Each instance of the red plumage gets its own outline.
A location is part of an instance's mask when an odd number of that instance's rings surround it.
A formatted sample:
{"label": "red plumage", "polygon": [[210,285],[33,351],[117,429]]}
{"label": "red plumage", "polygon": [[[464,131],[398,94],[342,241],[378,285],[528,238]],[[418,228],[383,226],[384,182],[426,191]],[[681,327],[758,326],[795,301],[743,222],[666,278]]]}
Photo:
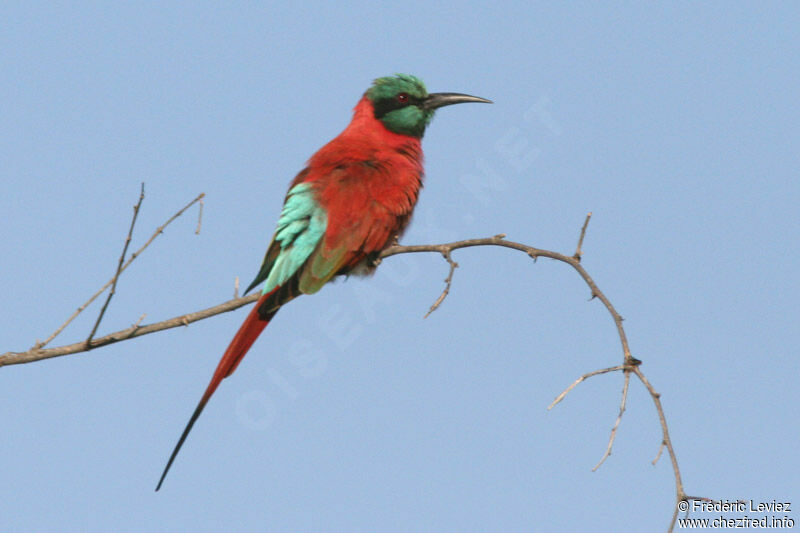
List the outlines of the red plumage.
{"label": "red plumage", "polygon": [[260,316],[259,309],[278,289],[276,289],[270,293],[263,295],[253,307],[226,350],[218,365],[218,367],[204,396],[210,398],[218,385],[222,380],[232,374],[255,341],[269,323],[274,313],[265,319]]}
{"label": "red plumage", "polygon": [[389,131],[374,115],[372,104],[365,95],[356,106],[352,121],[345,130],[311,157],[307,168],[292,185],[299,183],[312,183],[319,203],[327,211],[328,222],[323,242],[325,248],[330,250],[345,246],[347,257],[339,273],[344,274],[393,243],[407,227],[413,209],[417,201],[423,178],[423,156],[420,139]]}
{"label": "red plumage", "polygon": [[419,78],[402,74],[395,77],[378,78],[356,105],[352,120],[345,130],[311,157],[306,168],[297,175],[290,186],[275,236],[267,251],[261,268],[249,290],[265,279],[268,293],[263,295],[252,309],[226,350],[215,371],[212,378],[169,459],[156,489],[160,488],[168,471],[195,422],[222,380],[233,373],[247,352],[281,306],[302,293],[314,293],[335,275],[371,273],[381,251],[394,243],[408,225],[422,185],[423,159],[420,139],[436,108],[456,103],[489,101],[481,98],[455,93],[428,94]]}

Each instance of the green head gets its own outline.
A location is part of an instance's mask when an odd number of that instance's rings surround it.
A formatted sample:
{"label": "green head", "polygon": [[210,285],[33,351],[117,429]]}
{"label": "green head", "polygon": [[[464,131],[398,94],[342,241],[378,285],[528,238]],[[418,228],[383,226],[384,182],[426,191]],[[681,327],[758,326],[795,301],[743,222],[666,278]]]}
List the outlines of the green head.
{"label": "green head", "polygon": [[376,79],[366,93],[366,97],[371,101],[374,109],[375,118],[381,121],[387,129],[393,132],[419,138],[423,136],[426,127],[430,122],[437,108],[458,103],[471,102],[491,103],[492,101],[477,97],[458,93],[428,93],[423,82],[419,79],[413,76],[405,74],[397,74],[396,76],[384,77]]}

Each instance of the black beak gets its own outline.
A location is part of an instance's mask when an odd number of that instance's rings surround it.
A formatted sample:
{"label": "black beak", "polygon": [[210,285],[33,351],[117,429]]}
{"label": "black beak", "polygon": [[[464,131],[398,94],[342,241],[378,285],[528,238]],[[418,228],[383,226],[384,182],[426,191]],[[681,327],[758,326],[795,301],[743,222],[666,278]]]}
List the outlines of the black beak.
{"label": "black beak", "polygon": [[473,102],[486,103],[493,103],[491,100],[469,95],[458,93],[431,93],[422,102],[422,108],[429,110],[434,110],[441,107],[461,103]]}

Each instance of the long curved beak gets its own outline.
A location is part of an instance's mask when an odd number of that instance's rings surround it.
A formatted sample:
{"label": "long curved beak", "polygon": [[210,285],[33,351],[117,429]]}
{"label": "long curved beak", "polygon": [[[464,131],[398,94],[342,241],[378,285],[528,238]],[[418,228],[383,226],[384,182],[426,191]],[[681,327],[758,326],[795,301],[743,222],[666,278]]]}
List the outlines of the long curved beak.
{"label": "long curved beak", "polygon": [[461,103],[475,102],[480,103],[494,103],[490,100],[465,94],[457,93],[431,93],[422,101],[424,109],[433,110],[445,106]]}

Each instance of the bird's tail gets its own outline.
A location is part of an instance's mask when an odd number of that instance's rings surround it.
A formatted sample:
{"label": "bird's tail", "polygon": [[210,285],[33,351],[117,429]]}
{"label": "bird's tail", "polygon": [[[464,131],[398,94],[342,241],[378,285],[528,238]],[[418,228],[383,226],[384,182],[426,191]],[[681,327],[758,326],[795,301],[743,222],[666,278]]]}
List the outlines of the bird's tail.
{"label": "bird's tail", "polygon": [[175,447],[167,463],[155,491],[159,490],[173,462],[196,421],[202,412],[207,403],[223,379],[231,375],[237,367],[255,341],[276,313],[279,307],[270,310],[266,314],[260,313],[260,307],[279,289],[277,288],[271,292],[263,295],[254,306],[232,340],[221,359],[212,377],[210,382]]}

